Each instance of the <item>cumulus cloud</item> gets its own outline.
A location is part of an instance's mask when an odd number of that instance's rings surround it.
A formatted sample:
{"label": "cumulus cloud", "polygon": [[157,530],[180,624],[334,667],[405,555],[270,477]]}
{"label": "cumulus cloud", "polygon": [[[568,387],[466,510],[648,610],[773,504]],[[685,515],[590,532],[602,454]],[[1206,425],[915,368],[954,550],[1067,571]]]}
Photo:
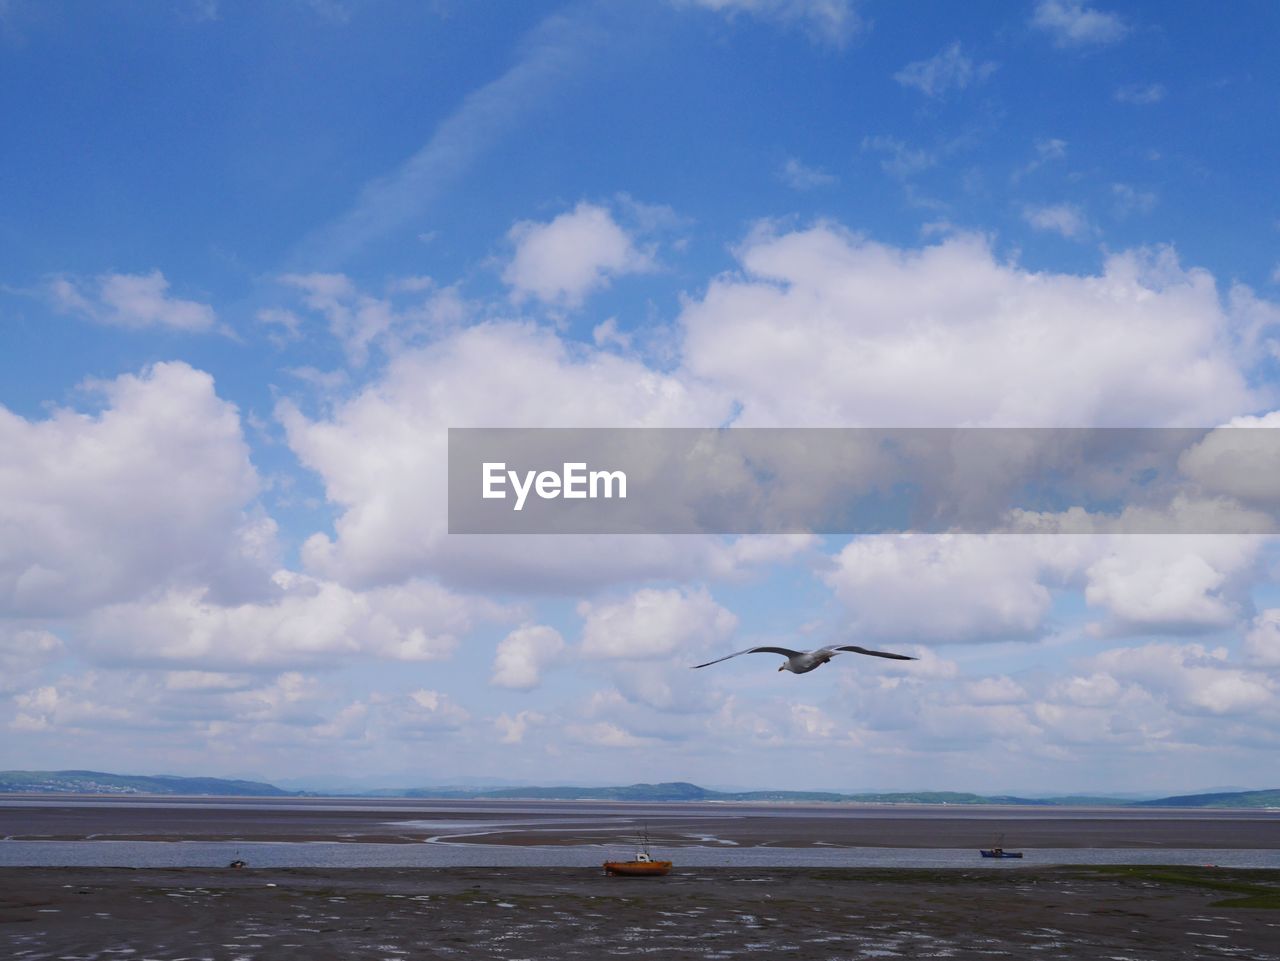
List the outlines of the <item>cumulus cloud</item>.
{"label": "cumulus cloud", "polygon": [[1108,651],[1095,657],[1094,662],[1099,669],[1122,681],[1128,680],[1141,685],[1167,701],[1178,710],[1193,714],[1225,715],[1249,713],[1274,703],[1276,693],[1274,684],[1264,676],[1230,665],[1225,648],[1210,649],[1200,644],[1179,645],[1164,643],[1152,643],[1139,647]]}
{"label": "cumulus cloud", "polygon": [[614,277],[653,269],[653,256],[637,247],[632,237],[617,223],[606,208],[582,201],[573,209],[546,223],[523,221],[512,227],[508,236],[514,247],[513,257],[503,273],[503,279],[512,289],[512,296],[517,302],[532,297],[549,304],[571,307],[579,307],[588,294],[609,284]]}
{"label": "cumulus cloud", "polygon": [[[658,734],[646,714],[678,715],[704,713],[715,708],[716,696],[708,692],[702,678],[695,677],[688,668],[725,648],[737,624],[737,617],[714,601],[705,589],[647,589],[642,589],[617,602],[581,602],[577,611],[584,620],[580,650],[587,658],[599,660],[612,681],[625,717],[612,712],[609,719],[633,730],[639,725],[649,726],[647,734]],[[642,713],[640,717],[633,716],[637,706]]]}
{"label": "cumulus cloud", "polygon": [[346,583],[384,583],[433,572],[458,583],[559,586],[609,583],[619,577],[678,576],[706,566],[708,547],[643,536],[612,538],[447,538],[447,428],[465,426],[699,426],[724,422],[728,406],[704,386],[656,371],[633,358],[571,345],[551,332],[523,324],[480,324],[441,339],[429,349],[405,350],[395,357],[381,378],[321,419],[309,420],[292,404],[283,402],[279,411],[292,449],[325,483],[328,498],[340,508],[336,540],[319,533],[304,544],[303,558],[311,570]]}
{"label": "cumulus cloud", "polygon": [[170,283],[158,269],[148,274],[103,274],[90,283],[78,283],[65,277],[53,279],[50,289],[55,305],[100,323],[130,329],[163,328],[187,332],[205,332],[214,329],[218,320],[212,307],[195,301],[179,299],[168,294]]}
{"label": "cumulus cloud", "polygon": [[780,233],[766,227],[753,233],[738,251],[743,272],[718,277],[682,310],[685,371],[728,392],[740,406],[737,426],[1016,426],[1197,425],[1220,422],[1261,405],[1262,394],[1250,388],[1234,347],[1249,319],[1230,298],[1224,303],[1210,274],[1181,266],[1171,251],[1135,251],[1111,256],[1098,276],[1037,273],[997,260],[984,240],[962,234],[916,250],[871,242],[829,225]]}
{"label": "cumulus cloud", "polygon": [[1081,47],[1109,45],[1123,39],[1129,32],[1129,26],[1116,14],[1097,10],[1084,4],[1084,0],[1041,0],[1035,7],[1031,21],[1032,26],[1048,33],[1058,47]]}
{"label": "cumulus cloud", "polygon": [[862,28],[863,23],[857,12],[855,0],[676,0],[676,2],[701,7],[728,15],[747,14],[764,20],[801,28],[814,40],[841,47]]}
{"label": "cumulus cloud", "polygon": [[0,610],[9,613],[68,614],[99,604],[139,597],[165,585],[204,585],[222,597],[262,593],[275,562],[275,524],[252,507],[260,486],[235,407],[217,396],[211,376],[182,363],[164,363],[90,387],[107,405],[94,415],[59,408],[46,420],[30,421],[0,407],[0,598]]}
{"label": "cumulus cloud", "polygon": [[834,567],[822,577],[854,616],[853,634],[869,643],[876,637],[933,643],[984,641],[1034,637],[1051,607],[1051,592],[1039,580],[1045,566],[1036,537],[992,535],[894,535],[859,538],[849,544],[834,557]]}
{"label": "cumulus cloud", "polygon": [[1251,663],[1271,668],[1280,667],[1280,608],[1270,608],[1259,613],[1252,623],[1251,628],[1245,636],[1244,653]]}
{"label": "cumulus cloud", "polygon": [[1183,473],[1210,494],[1225,494],[1249,505],[1273,510],[1280,507],[1280,410],[1260,416],[1244,416],[1230,419],[1224,428],[1212,431],[1180,457],[1179,466]]}
{"label": "cumulus cloud", "polygon": [[1056,590],[1082,590],[1084,599],[1103,619],[1088,626],[1093,635],[1123,636],[1156,632],[1191,634],[1214,632],[1237,624],[1251,612],[1248,589],[1267,538],[1253,535],[1176,534],[1181,505],[1175,504],[1159,515],[1169,533],[1130,533],[1131,513],[1151,513],[1145,508],[1108,515],[1089,515],[1077,509],[1060,514],[1017,515],[1006,533],[877,535],[855,539],[834,556],[821,577],[852,615],[852,631],[861,636],[936,643],[1032,639],[1044,635]]}
{"label": "cumulus cloud", "polygon": [[1086,568],[1085,599],[1089,604],[1105,608],[1113,620],[1110,629],[1126,632],[1159,630],[1187,633],[1215,630],[1233,625],[1247,609],[1247,577],[1262,547],[1262,537],[1234,536],[1129,535],[1111,539],[1109,548]]}
{"label": "cumulus cloud", "polygon": [[931,58],[910,63],[894,75],[894,79],[901,85],[915,88],[928,97],[939,98],[954,90],[958,91],[984,79],[997,68],[992,62],[976,64],[963,50],[961,45],[957,40]]}
{"label": "cumulus cloud", "polygon": [[1135,251],[1112,256],[1098,275],[1039,274],[997,260],[984,240],[961,234],[918,249],[876,244],[826,224],[779,234],[765,227],[752,233],[739,249],[742,271],[717,277],[682,309],[680,365],[659,371],[631,354],[599,350],[530,325],[485,322],[451,331],[425,348],[405,348],[359,393],[312,418],[287,400],[278,407],[292,450],[320,477],[338,514],[334,533],[316,533],[302,548],[309,573],[357,587],[421,577],[440,577],[454,585],[578,591],[639,578],[720,577],[759,563],[747,545],[641,536],[621,538],[448,538],[446,531],[446,429],[451,426],[702,426],[732,421],[738,426],[1151,425],[1214,423],[1259,405],[1240,344],[1257,318],[1234,296],[1224,302],[1208,272],[1183,268],[1171,251]]}
{"label": "cumulus cloud", "polygon": [[582,652],[591,657],[631,660],[666,658],[679,654],[685,656],[726,639],[734,630],[737,620],[733,614],[716,603],[706,591],[643,589],[616,603],[597,603],[583,601],[577,611],[583,617]]}
{"label": "cumulus cloud", "polygon": [[434,583],[416,580],[363,592],[282,570],[275,575],[276,596],[265,601],[228,605],[211,603],[199,588],[170,592],[160,597],[107,606],[87,615],[83,629],[93,655],[105,661],[148,664],[186,664],[208,669],[235,667],[267,668],[332,662],[343,657],[358,656],[413,662],[442,660],[450,656],[476,618],[495,616],[499,610],[495,605],[454,595]]}
{"label": "cumulus cloud", "polygon": [[519,690],[531,690],[540,683],[542,673],[547,666],[555,662],[565,649],[565,643],[558,631],[551,627],[540,625],[525,625],[510,633],[498,644],[491,681],[496,686]]}
{"label": "cumulus cloud", "polygon": [[54,683],[30,689],[13,697],[14,710],[8,726],[17,732],[32,733],[60,730],[67,733],[98,732],[105,728],[124,727],[139,728],[153,726],[163,722],[151,715],[145,702],[130,702],[113,697],[109,692],[99,691],[101,676],[91,672],[73,678],[61,678]]}

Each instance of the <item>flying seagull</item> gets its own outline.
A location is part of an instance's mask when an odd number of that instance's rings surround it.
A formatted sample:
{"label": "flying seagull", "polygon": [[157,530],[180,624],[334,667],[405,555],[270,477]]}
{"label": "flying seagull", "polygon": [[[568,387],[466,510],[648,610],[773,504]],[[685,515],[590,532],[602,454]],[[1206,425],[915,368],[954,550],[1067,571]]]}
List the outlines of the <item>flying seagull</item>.
{"label": "flying seagull", "polygon": [[705,667],[743,654],[756,653],[772,653],[784,655],[787,659],[778,669],[779,671],[786,670],[796,674],[807,673],[828,662],[840,652],[850,652],[898,660],[916,660],[917,658],[900,654],[876,651],[850,645],[830,645],[806,652],[771,646],[759,646],[740,651],[715,660],[694,666],[695,669]]}

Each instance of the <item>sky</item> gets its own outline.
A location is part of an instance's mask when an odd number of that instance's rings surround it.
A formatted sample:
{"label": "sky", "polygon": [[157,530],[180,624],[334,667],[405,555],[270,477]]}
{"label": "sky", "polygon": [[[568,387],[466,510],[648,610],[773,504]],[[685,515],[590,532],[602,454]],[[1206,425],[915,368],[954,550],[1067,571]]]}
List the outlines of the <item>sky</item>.
{"label": "sky", "polygon": [[[466,536],[447,533],[446,434],[448,427],[1280,427],[1280,68],[1274,55],[1280,7],[1078,0],[889,3],[884,0],[575,0],[565,3],[355,0],[0,1],[0,768],[218,775],[317,785],[409,786],[472,779],[557,785],[685,781],[725,788],[1146,793],[1280,786],[1280,551],[1275,538],[1251,534],[1125,534],[1123,520],[1091,517],[1083,534],[1046,514],[1032,533],[721,536]],[[810,675],[779,674],[775,655],[753,654],[694,672],[690,666],[749,646],[852,643],[915,655],[910,663],[844,655]],[[1276,506],[1265,468],[1226,466],[1218,477]],[[1165,505],[1171,529],[1198,504]]]}

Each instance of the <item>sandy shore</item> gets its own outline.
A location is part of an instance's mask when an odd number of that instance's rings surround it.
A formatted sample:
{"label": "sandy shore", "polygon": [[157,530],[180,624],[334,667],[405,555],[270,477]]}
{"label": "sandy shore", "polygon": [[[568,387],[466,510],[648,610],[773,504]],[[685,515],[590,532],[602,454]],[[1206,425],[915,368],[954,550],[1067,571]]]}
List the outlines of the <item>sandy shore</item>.
{"label": "sandy shore", "polygon": [[707,842],[708,837],[738,846],[806,847],[989,848],[1002,834],[1010,847],[1047,848],[1135,848],[1280,849],[1280,812],[1177,812],[1069,809],[988,808],[961,810],[942,808],[794,807],[767,809],[756,806],[634,806],[551,804],[492,804],[424,802],[350,809],[323,802],[251,805],[202,806],[197,802],[152,807],[142,802],[100,806],[70,801],[26,806],[14,801],[0,807],[0,838],[70,840],[333,841],[344,842],[419,843],[432,836],[450,836],[467,843],[528,845],[593,844],[632,836],[643,821],[655,845],[667,850]]}
{"label": "sandy shore", "polygon": [[678,870],[665,879],[625,880],[574,869],[524,870],[165,870],[0,868],[0,957],[16,959],[280,959],[375,958],[590,959],[641,954],[662,958],[901,958],[1192,959],[1227,958],[1280,961],[1280,872],[1173,869],[1066,868],[1016,871]]}

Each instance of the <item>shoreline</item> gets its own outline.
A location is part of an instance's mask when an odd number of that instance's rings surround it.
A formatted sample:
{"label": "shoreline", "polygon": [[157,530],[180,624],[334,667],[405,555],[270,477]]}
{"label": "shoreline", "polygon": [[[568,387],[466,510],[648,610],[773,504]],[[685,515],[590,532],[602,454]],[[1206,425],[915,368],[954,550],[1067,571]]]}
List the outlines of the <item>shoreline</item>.
{"label": "shoreline", "polygon": [[944,871],[898,868],[850,869],[678,869],[663,879],[608,879],[596,869],[474,868],[214,869],[0,868],[0,952],[14,958],[143,956],[161,961],[193,956],[285,959],[325,957],[594,958],[640,952],[669,957],[767,957],[779,954],[805,961],[841,956],[1045,957],[1079,959],[1115,956],[1168,959],[1246,956],[1257,961],[1280,961],[1280,870],[1143,867],[1032,867],[1017,871]]}
{"label": "shoreline", "polygon": [[58,801],[0,804],[0,838],[27,841],[164,841],[419,844],[438,838],[459,844],[488,847],[573,846],[619,843],[645,826],[655,847],[672,850],[709,844],[746,848],[815,849],[837,847],[952,849],[991,847],[1002,834],[1010,848],[1094,849],[1145,848],[1228,850],[1280,850],[1280,812],[1094,809],[950,808],[852,808],[742,805],[642,804],[543,802],[535,805],[420,801],[413,805],[297,804],[291,801],[245,805],[220,802]]}

